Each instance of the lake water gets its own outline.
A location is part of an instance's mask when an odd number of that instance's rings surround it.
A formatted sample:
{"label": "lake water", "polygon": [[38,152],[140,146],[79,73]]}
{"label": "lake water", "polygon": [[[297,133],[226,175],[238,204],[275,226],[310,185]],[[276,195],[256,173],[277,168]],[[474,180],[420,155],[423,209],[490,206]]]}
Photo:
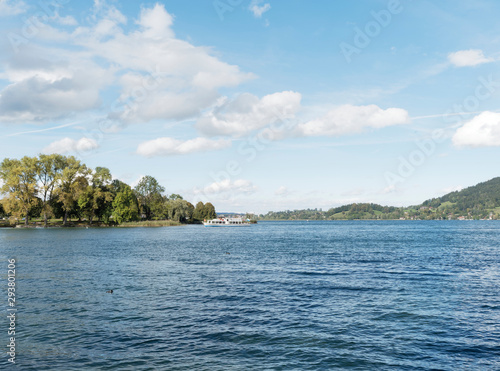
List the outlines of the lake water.
{"label": "lake water", "polygon": [[[340,222],[264,222],[245,228],[206,228],[197,225],[165,228],[103,229],[0,230],[0,276],[2,280],[1,308],[7,308],[7,259],[16,258],[17,323],[16,328],[16,365],[11,369],[34,370],[242,370],[419,369],[500,369],[500,221],[360,221]],[[0,345],[6,350],[8,322],[5,317],[0,322]],[[8,368],[6,354],[0,361],[0,368]]]}

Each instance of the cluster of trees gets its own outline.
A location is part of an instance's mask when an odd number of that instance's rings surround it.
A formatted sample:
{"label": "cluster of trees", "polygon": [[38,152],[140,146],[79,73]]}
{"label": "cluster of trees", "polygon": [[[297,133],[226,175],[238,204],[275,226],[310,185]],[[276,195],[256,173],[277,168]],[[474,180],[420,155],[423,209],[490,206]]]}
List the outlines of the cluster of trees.
{"label": "cluster of trees", "polygon": [[342,206],[325,211],[314,209],[274,212],[270,212],[264,215],[260,215],[258,219],[271,220],[344,220],[367,219],[413,219],[426,220],[457,219],[462,217],[468,219],[482,219],[487,218],[498,219],[500,215],[500,176],[485,182],[462,190],[449,193],[441,197],[428,200],[419,205],[403,208],[383,206],[371,203],[356,203]]}
{"label": "cluster of trees", "polygon": [[500,177],[497,177],[490,180],[462,190],[449,193],[441,197],[432,199],[425,201],[422,205],[427,207],[438,208],[445,208],[451,213],[470,213],[473,215],[479,215],[489,210],[493,210],[500,207]]}
{"label": "cluster of trees", "polygon": [[72,156],[64,156],[57,154],[46,155],[42,154],[36,157],[25,156],[21,160],[5,158],[0,165],[0,178],[2,185],[0,192],[5,196],[0,203],[0,216],[13,216],[17,218],[24,218],[27,226],[30,218],[42,216],[46,227],[50,218],[63,218],[63,225],[67,225],[68,218],[75,217],[79,220],[86,219],[90,224],[94,221],[119,223],[144,219],[149,220],[169,219],[185,223],[215,218],[217,212],[212,204],[199,202],[195,207],[177,194],[165,195],[165,189],[153,176],[144,176],[133,190],[128,184],[116,179],[113,180],[109,169],[102,167],[91,169]]}
{"label": "cluster of trees", "polygon": [[296,210],[292,211],[270,212],[259,217],[259,219],[270,220],[344,220],[367,219],[398,219],[404,214],[404,210],[400,208],[383,206],[375,204],[363,203],[353,203],[355,204],[344,205],[336,208],[332,208],[326,211],[315,209]]}

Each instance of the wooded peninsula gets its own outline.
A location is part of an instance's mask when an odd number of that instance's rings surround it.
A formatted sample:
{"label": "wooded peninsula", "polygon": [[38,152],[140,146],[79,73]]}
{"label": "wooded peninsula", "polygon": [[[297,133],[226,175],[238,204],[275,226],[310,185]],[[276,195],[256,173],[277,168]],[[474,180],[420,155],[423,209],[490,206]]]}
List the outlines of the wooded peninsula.
{"label": "wooded peninsula", "polygon": [[21,222],[26,226],[32,225],[29,220],[40,219],[39,223],[44,226],[116,225],[145,226],[156,226],[186,223],[195,223],[217,217],[213,204],[198,202],[195,206],[177,194],[164,195],[165,189],[153,176],[144,176],[134,188],[117,179],[113,179],[109,169],[104,167],[90,168],[74,157],[55,154],[41,154],[35,157],[26,156],[21,159],[5,158],[0,165],[0,180],[2,184],[0,191],[4,198],[0,200],[0,226],[12,226]]}

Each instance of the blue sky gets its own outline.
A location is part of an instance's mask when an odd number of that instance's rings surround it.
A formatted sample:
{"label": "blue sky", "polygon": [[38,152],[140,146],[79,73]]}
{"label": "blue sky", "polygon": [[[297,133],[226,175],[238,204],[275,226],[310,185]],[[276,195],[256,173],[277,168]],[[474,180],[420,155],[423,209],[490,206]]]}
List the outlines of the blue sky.
{"label": "blue sky", "polygon": [[51,0],[47,2],[0,0],[0,158],[56,152],[76,156],[91,167],[107,166],[115,177],[133,185],[144,175],[154,175],[169,193],[179,193],[192,202],[211,200],[219,211],[256,212],[303,208],[327,208],[353,202],[372,202],[405,207],[500,175],[497,167],[500,142],[500,23],[500,3],[496,1],[449,1],[373,0],[316,2],[305,1],[249,0],[132,2]]}

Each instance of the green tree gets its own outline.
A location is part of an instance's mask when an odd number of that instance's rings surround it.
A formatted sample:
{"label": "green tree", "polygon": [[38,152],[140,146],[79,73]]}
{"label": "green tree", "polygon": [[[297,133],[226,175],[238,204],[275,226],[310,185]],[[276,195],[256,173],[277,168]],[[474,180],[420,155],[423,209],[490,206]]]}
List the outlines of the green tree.
{"label": "green tree", "polygon": [[205,204],[203,208],[203,218],[208,220],[216,218],[217,216],[215,209],[215,207],[209,202]]}
{"label": "green tree", "polygon": [[134,194],[132,190],[129,186],[125,186],[120,192],[118,192],[112,204],[113,208],[113,219],[118,223],[136,220],[138,219],[139,209],[137,199]]}
{"label": "green tree", "polygon": [[112,208],[113,194],[110,190],[109,186],[112,179],[109,169],[102,167],[97,167],[94,172],[92,172],[90,181],[88,185],[82,189],[78,197],[78,206],[83,213],[88,219],[91,225],[95,216],[100,220],[108,221],[112,213]]}
{"label": "green tree", "polygon": [[64,168],[61,174],[56,192],[59,199],[62,203],[62,207],[64,211],[63,225],[66,225],[69,213],[75,208],[75,204],[79,197],[81,192],[89,183],[85,184],[86,177],[89,172],[88,168],[73,156],[69,156],[64,158],[63,164]]}
{"label": "green tree", "polygon": [[36,170],[38,181],[40,185],[40,193],[42,204],[42,211],[44,218],[44,227],[47,227],[48,215],[53,215],[52,207],[50,203],[53,197],[54,190],[62,172],[63,171],[64,157],[58,154],[44,155],[46,154],[40,154],[36,166]]}
{"label": "green tree", "polygon": [[171,200],[183,200],[183,197],[181,195],[177,194],[171,194],[168,198]]}
{"label": "green tree", "polygon": [[204,216],[204,206],[203,202],[199,201],[196,205],[193,215],[193,219],[197,221],[201,221],[205,219]]}
{"label": "green tree", "polygon": [[155,178],[151,176],[144,176],[139,182],[135,189],[136,195],[139,202],[140,208],[141,213],[146,215],[146,217],[148,220],[155,216],[160,216],[163,205],[164,200],[162,194],[165,190],[165,188],[161,186]]}
{"label": "green tree", "polygon": [[117,179],[113,179],[110,185],[110,189],[113,194],[115,195],[124,190],[125,188],[130,187],[129,185]]}
{"label": "green tree", "polygon": [[37,183],[37,159],[25,156],[21,160],[5,158],[0,165],[0,178],[4,184],[1,188],[1,192],[9,195],[4,201],[5,210],[19,217],[25,216],[25,225],[29,224],[29,216],[31,209],[37,205],[38,201],[37,194],[38,194]]}
{"label": "green tree", "polygon": [[167,218],[176,221],[183,223],[192,220],[195,207],[190,203],[182,199],[177,199],[175,200],[167,200],[165,203],[165,210],[167,210]]}

